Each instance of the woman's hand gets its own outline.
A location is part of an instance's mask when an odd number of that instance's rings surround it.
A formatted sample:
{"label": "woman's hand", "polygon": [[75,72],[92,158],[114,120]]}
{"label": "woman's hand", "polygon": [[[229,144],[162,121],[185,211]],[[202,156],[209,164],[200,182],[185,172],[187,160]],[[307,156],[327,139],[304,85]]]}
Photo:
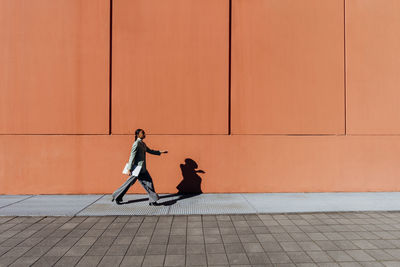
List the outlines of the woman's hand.
{"label": "woman's hand", "polygon": [[161,150],[163,151],[160,151],[160,153],[167,153],[169,152],[165,150]]}

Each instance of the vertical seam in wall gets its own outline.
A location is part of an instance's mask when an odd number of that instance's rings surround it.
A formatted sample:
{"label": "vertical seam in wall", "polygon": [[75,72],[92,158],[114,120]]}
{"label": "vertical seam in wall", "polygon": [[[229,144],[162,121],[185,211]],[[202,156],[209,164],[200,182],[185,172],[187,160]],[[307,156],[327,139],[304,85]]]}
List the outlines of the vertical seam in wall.
{"label": "vertical seam in wall", "polygon": [[229,50],[229,58],[228,69],[229,67],[228,74],[228,135],[231,135],[231,49],[232,29],[232,0],[229,0]]}
{"label": "vertical seam in wall", "polygon": [[344,134],[347,135],[347,89],[346,84],[347,86],[346,67],[346,0],[343,0],[343,11],[344,19],[343,17],[344,26],[343,24],[344,30]]}
{"label": "vertical seam in wall", "polygon": [[113,134],[112,133],[112,122],[111,124],[112,116],[112,22],[113,16],[112,18],[113,8],[113,0],[110,0],[110,9],[109,34],[109,135]]}

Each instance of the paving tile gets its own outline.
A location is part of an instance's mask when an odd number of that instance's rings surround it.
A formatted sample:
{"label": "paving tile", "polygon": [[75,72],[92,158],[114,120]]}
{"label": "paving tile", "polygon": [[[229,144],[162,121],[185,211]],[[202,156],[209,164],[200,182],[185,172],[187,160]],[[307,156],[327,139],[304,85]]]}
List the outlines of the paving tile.
{"label": "paving tile", "polygon": [[[277,238],[276,240],[273,234],[268,234],[264,233],[262,234],[256,234],[256,236],[260,243],[261,242],[267,242],[279,240]],[[290,236],[286,233],[283,233],[287,236]],[[290,240],[292,240],[291,237]]]}
{"label": "paving tile", "polygon": [[396,245],[391,242],[388,240],[381,240],[377,239],[379,240],[369,240],[370,243],[374,244],[377,248],[382,249],[389,249],[393,248],[392,249],[396,248]]}
{"label": "paving tile", "polygon": [[248,258],[251,264],[255,265],[256,264],[265,264],[270,263],[270,261],[266,253],[262,252],[263,253],[247,253]]}
{"label": "paving tile", "polygon": [[374,261],[375,259],[368,254],[362,250],[347,250],[346,253],[350,255],[355,261]]}
{"label": "paving tile", "polygon": [[305,233],[300,233],[292,232],[294,233],[290,233],[290,235],[294,240],[298,242],[301,241],[311,241],[311,238]]}
{"label": "paving tile", "polygon": [[285,252],[266,252],[271,262],[271,263],[275,264],[284,263],[292,263],[292,262],[289,257]]}
{"label": "paving tile", "polygon": [[321,249],[315,242],[311,241],[300,241],[302,242],[298,242],[299,246],[303,248],[303,250],[308,251],[320,251]]}
{"label": "paving tile", "polygon": [[345,267],[361,267],[362,265],[360,263],[356,262],[342,262],[341,261],[340,266]]}
{"label": "paving tile", "polygon": [[242,243],[227,243],[229,244],[224,244],[226,254],[227,253],[244,253],[245,251],[243,246]]}
{"label": "paving tile", "polygon": [[167,249],[166,254],[173,255],[184,255],[186,252],[186,245],[184,244],[169,244],[167,247]]}
{"label": "paving tile", "polygon": [[208,254],[221,253],[225,253],[225,248],[223,244],[206,244],[206,253]]}
{"label": "paving tile", "polygon": [[358,249],[359,249],[355,244],[350,241],[344,240],[340,240],[336,241],[333,241],[335,245],[341,249],[341,250]]}
{"label": "paving tile", "polygon": [[313,241],[323,250],[340,250],[341,248],[336,245],[333,241],[329,240],[316,240],[318,241]]}
{"label": "paving tile", "polygon": [[398,267],[398,262],[396,261],[384,261],[382,262],[381,262],[384,266],[391,267]]}
{"label": "paving tile", "polygon": [[228,262],[227,255],[225,253],[221,253],[219,254],[207,254],[207,259],[208,265],[224,265],[228,264]]}
{"label": "paving tile", "polygon": [[375,262],[361,262],[360,264],[365,267],[383,267],[384,265],[382,263],[374,261]]}
{"label": "paving tile", "polygon": [[92,246],[86,253],[86,255],[93,256],[102,256],[106,254],[109,248],[108,246],[96,245],[97,246]]}
{"label": "paving tile", "polygon": [[400,249],[385,249],[384,251],[388,253],[394,257],[398,260],[400,260]]}
{"label": "paving tile", "polygon": [[261,245],[263,248],[265,252],[271,252],[276,251],[274,252],[283,251],[283,249],[278,242],[274,241],[269,241],[271,242],[262,242]]}
{"label": "paving tile", "polygon": [[390,261],[395,260],[397,259],[388,253],[382,250],[366,250],[363,252],[365,252],[374,258],[375,260],[380,261]]}
{"label": "paving tile", "polygon": [[219,228],[219,230],[222,236],[223,235],[230,235],[237,234],[236,229],[232,227],[222,227],[224,228]]}
{"label": "paving tile", "polygon": [[197,236],[187,236],[187,244],[203,244],[204,242],[204,238],[203,236],[199,236],[195,235]]}
{"label": "paving tile", "polygon": [[203,229],[201,228],[190,228],[190,226],[187,230],[187,235],[203,235]]}
{"label": "paving tile", "polygon": [[205,254],[205,245],[203,244],[187,244],[186,247],[186,253],[189,254]]}
{"label": "paving tile", "polygon": [[320,233],[307,233],[307,234],[310,238],[311,240],[315,241],[324,240],[328,240],[328,239],[324,234]]}
{"label": "paving tile", "polygon": [[113,245],[107,250],[106,255],[109,256],[124,256],[129,247],[129,245]]}
{"label": "paving tile", "polygon": [[244,248],[247,253],[253,253],[264,252],[264,250],[262,246],[258,242],[256,243],[244,243],[242,244]]}
{"label": "paving tile", "polygon": [[313,260],[304,252],[298,251],[296,252],[286,252],[289,257],[292,261],[292,262],[297,264],[298,263],[306,263],[313,262]]}
{"label": "paving tile", "polygon": [[242,243],[250,243],[259,242],[259,241],[255,234],[238,234],[239,238]]}
{"label": "paving tile", "polygon": [[126,255],[133,256],[144,256],[146,252],[148,245],[146,244],[131,244],[131,245],[128,249],[126,253]]}
{"label": "paving tile", "polygon": [[190,254],[186,255],[186,265],[189,266],[206,266],[207,264],[207,259],[205,254]]}
{"label": "paving tile", "polygon": [[125,256],[122,261],[120,265],[122,267],[137,266],[141,266],[144,258],[144,256]]}
{"label": "paving tile", "polygon": [[81,257],[77,256],[63,256],[56,262],[55,266],[63,266],[68,267],[73,266],[79,261]]}
{"label": "paving tile", "polygon": [[167,235],[157,235],[153,236],[153,237],[150,242],[152,244],[167,244],[168,242],[169,236]]}
{"label": "paving tile", "polygon": [[[244,264],[250,264],[249,260],[246,254],[244,253],[237,253],[233,254],[227,254],[227,256],[229,264],[233,265]],[[226,254],[222,254],[220,255],[224,255]]]}
{"label": "paving tile", "polygon": [[223,244],[224,243],[237,243],[241,242],[238,235],[222,235]]}
{"label": "paving tile", "polygon": [[204,234],[205,235],[219,235],[221,234],[219,228],[215,227],[211,227],[207,228],[203,228]]}
{"label": "paving tile", "polygon": [[291,241],[287,242],[279,242],[280,246],[282,247],[284,251],[302,251],[303,249],[299,246],[297,242]]}
{"label": "paving tile", "polygon": [[220,235],[218,234],[219,235],[213,234],[215,235],[204,235],[204,239],[206,244],[217,243],[222,243],[222,239]]}
{"label": "paving tile", "polygon": [[100,261],[101,261],[102,257],[103,256],[83,256],[77,264],[76,266],[79,267],[93,266],[97,266]]}
{"label": "paving tile", "polygon": [[50,250],[50,247],[38,246],[34,246],[28,251],[24,254],[23,255],[28,257],[32,256],[31,257],[39,256],[39,257],[46,253],[46,252]]}
{"label": "paving tile", "polygon": [[359,249],[377,249],[377,247],[373,244],[367,240],[353,240],[352,243],[356,245]]}
{"label": "paving tile", "polygon": [[15,247],[8,250],[4,255],[3,253],[2,257],[19,257],[21,256],[29,250],[30,250],[31,247]]}
{"label": "paving tile", "polygon": [[20,257],[9,266],[15,267],[20,266],[30,266],[39,259],[39,256],[33,257],[27,257],[23,256],[25,257]]}
{"label": "paving tile", "polygon": [[123,258],[123,256],[104,256],[98,265],[99,267],[103,267],[118,266],[121,262]]}
{"label": "paving tile", "polygon": [[90,246],[91,245],[78,245],[74,246],[67,251],[64,256],[82,256],[89,250]]}
{"label": "paving tile", "polygon": [[166,255],[165,262],[164,261],[164,266],[185,266],[185,256],[183,255]]}
{"label": "paving tile", "polygon": [[52,266],[62,257],[60,256],[42,256],[44,257],[40,257],[32,266],[37,267],[45,267]]}
{"label": "paving tile", "polygon": [[3,256],[1,257],[0,258],[0,266],[8,266],[14,262],[18,259],[18,256]]}
{"label": "paving tile", "polygon": [[187,229],[185,228],[172,228],[170,232],[171,235],[186,235],[187,233]]}
{"label": "paving tile", "polygon": [[307,251],[306,253],[312,258],[314,262],[321,263],[327,262],[331,262],[334,260],[324,251]]}
{"label": "paving tile", "polygon": [[348,255],[345,251],[327,251],[327,254],[334,260],[338,262],[350,261],[354,261],[352,257]]}
{"label": "paving tile", "polygon": [[[274,237],[276,241],[282,242],[295,241],[289,233],[273,233],[272,236],[268,235],[266,235],[266,240],[264,241],[274,241],[274,238],[273,240]],[[272,237],[273,235],[273,238]]]}
{"label": "paving tile", "polygon": [[147,249],[146,254],[147,255],[165,255],[167,247],[167,245],[154,244],[150,244]]}
{"label": "paving tile", "polygon": [[185,244],[187,242],[186,237],[185,235],[171,235],[169,238],[169,242],[167,243],[172,244]]}

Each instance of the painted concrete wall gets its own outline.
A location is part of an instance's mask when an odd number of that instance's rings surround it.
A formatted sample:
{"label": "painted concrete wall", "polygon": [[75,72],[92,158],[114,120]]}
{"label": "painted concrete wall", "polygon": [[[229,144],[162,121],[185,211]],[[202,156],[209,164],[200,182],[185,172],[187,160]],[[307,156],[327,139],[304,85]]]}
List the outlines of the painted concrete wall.
{"label": "painted concrete wall", "polygon": [[[200,173],[203,192],[321,192],[344,191],[400,191],[400,51],[400,22],[398,18],[400,3],[396,0],[176,0],[0,0],[0,194],[56,194],[111,193],[127,178],[120,172],[128,159],[135,128],[144,128],[148,134],[146,142],[152,149],[164,149],[170,152],[161,156],[148,156],[150,172],[160,193],[173,193],[182,178],[180,166],[189,157],[206,173]],[[138,184],[129,192],[145,192]]]}

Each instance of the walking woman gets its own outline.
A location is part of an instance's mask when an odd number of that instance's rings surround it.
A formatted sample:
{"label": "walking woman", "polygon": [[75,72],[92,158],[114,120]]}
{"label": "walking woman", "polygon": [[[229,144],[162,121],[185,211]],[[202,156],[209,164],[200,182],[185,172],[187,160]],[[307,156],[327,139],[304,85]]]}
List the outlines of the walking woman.
{"label": "walking woman", "polygon": [[125,183],[115,191],[112,195],[112,201],[116,201],[117,204],[121,204],[123,197],[130,187],[138,180],[147,192],[149,195],[149,205],[156,205],[159,198],[158,194],[155,191],[152,179],[146,167],[146,152],[152,154],[156,155],[160,155],[163,153],[167,153],[167,151],[152,150],[145,144],[143,140],[145,137],[145,131],[142,129],[137,129],[135,132],[135,141],[132,146],[131,152],[128,164],[129,168],[129,177]]}

